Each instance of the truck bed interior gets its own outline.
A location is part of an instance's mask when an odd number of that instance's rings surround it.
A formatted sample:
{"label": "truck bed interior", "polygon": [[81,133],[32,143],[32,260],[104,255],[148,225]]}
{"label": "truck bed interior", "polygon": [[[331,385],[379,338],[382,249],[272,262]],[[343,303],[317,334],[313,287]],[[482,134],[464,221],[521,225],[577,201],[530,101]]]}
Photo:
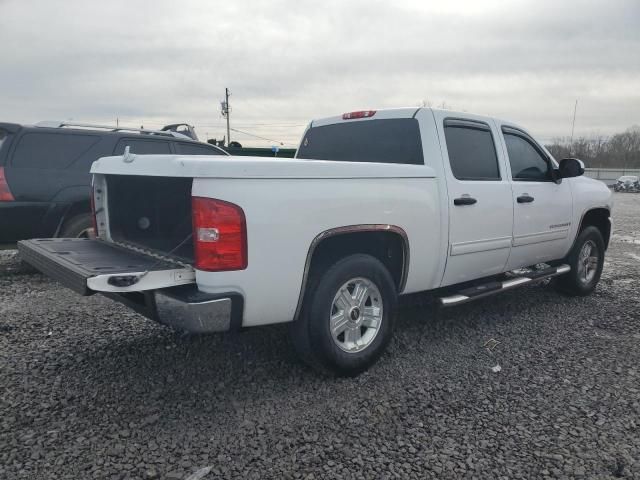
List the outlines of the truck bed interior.
{"label": "truck bed interior", "polygon": [[186,262],[193,263],[193,249],[191,207],[192,178],[141,176],[109,175],[107,181],[109,219],[111,236],[114,241],[123,242],[181,259]]}

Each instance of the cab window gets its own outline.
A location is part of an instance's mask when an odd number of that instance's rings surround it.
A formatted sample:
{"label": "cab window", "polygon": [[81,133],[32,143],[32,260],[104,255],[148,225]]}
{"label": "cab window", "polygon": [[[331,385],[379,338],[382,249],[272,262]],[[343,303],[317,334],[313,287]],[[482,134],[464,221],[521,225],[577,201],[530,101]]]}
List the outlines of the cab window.
{"label": "cab window", "polygon": [[481,122],[453,119],[446,119],[444,125],[445,137],[451,169],[455,178],[459,180],[484,181],[496,181],[501,179],[496,150],[492,134],[489,126]]}
{"label": "cab window", "polygon": [[398,118],[396,119],[382,119],[359,121],[353,123],[343,122],[308,129],[297,152],[297,159],[325,160],[349,162],[368,162],[391,163],[424,165],[423,152],[418,121],[413,118]]}
{"label": "cab window", "polygon": [[538,149],[528,140],[522,136],[517,134],[511,133],[505,131],[504,136],[508,154],[512,177],[514,181],[551,181],[550,169],[548,161]]}

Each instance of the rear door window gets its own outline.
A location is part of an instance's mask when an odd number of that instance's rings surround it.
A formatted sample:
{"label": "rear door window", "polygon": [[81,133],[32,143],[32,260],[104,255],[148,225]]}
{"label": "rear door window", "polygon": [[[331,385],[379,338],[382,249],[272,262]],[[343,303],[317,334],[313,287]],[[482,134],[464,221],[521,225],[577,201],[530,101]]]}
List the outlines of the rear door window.
{"label": "rear door window", "polygon": [[94,135],[59,133],[46,133],[33,132],[22,135],[16,147],[12,159],[12,166],[19,168],[65,169],[79,158],[100,140],[100,136]]}
{"label": "rear door window", "polygon": [[511,168],[512,178],[515,181],[551,181],[549,165],[544,156],[526,139],[519,135],[504,132],[504,137]]}
{"label": "rear door window", "polygon": [[124,154],[126,145],[130,147],[130,153],[135,154],[171,154],[170,143],[166,141],[134,138],[124,138],[118,141],[113,155],[120,155]]}
{"label": "rear door window", "polygon": [[223,155],[223,153],[218,149],[212,146],[203,145],[187,143],[176,143],[175,145],[177,154],[188,155]]}
{"label": "rear door window", "polygon": [[350,123],[340,123],[311,128],[306,132],[297,154],[297,158],[302,159],[331,160],[353,162],[368,162],[414,164],[424,165],[424,161],[418,121],[412,118],[403,119],[388,119],[357,121]]}
{"label": "rear door window", "polygon": [[444,129],[451,170],[455,178],[459,180],[486,181],[493,181],[501,179],[494,140],[489,126],[483,123],[458,120],[445,120]]}

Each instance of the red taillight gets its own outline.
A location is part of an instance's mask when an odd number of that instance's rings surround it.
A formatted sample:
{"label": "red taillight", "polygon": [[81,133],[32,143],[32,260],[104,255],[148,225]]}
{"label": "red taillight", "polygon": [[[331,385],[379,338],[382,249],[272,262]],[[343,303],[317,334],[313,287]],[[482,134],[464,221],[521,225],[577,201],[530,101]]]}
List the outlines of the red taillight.
{"label": "red taillight", "polygon": [[346,113],[344,113],[341,118],[345,120],[352,119],[366,118],[374,116],[376,112],[375,110],[368,110],[366,111],[358,111]]}
{"label": "red taillight", "polygon": [[15,200],[10,190],[5,177],[4,167],[0,167],[0,201],[13,201]]}
{"label": "red taillight", "polygon": [[195,269],[207,271],[218,271],[241,270],[247,268],[247,237],[245,216],[243,210],[237,205],[220,200],[200,197],[192,197],[193,236],[195,253]]}

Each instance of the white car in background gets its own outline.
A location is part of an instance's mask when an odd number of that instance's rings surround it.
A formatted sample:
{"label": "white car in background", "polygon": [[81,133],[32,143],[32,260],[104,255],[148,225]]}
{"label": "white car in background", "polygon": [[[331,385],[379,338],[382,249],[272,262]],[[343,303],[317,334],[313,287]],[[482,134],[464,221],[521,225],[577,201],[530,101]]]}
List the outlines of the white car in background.
{"label": "white car in background", "polygon": [[640,178],[637,176],[626,175],[618,178],[614,187],[614,191],[619,192],[640,192]]}

